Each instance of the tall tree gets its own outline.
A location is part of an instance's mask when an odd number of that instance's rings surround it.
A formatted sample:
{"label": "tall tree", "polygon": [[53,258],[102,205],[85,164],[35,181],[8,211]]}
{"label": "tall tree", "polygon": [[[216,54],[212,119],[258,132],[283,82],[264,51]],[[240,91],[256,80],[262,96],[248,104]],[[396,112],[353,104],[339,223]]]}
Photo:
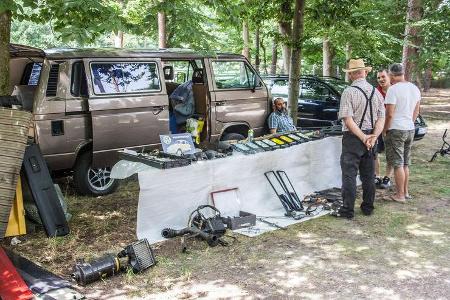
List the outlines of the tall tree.
{"label": "tall tree", "polygon": [[293,23],[292,40],[291,38],[292,51],[290,63],[288,98],[288,102],[290,103],[290,115],[294,121],[295,125],[297,123],[299,87],[300,78],[301,62],[301,54],[303,39],[304,17],[305,0],[296,0],[295,3]]}
{"label": "tall tree", "polygon": [[255,57],[255,67],[258,72],[259,72],[260,68],[260,24],[258,23],[257,22],[254,33],[255,35],[254,39]]}
{"label": "tall tree", "polygon": [[164,12],[163,11],[159,11],[158,14],[158,44],[159,48],[167,48],[167,43],[166,24],[166,16]]}
{"label": "tall tree", "polygon": [[250,59],[250,48],[249,43],[250,45],[250,40],[249,35],[250,37],[248,21],[246,20],[245,19],[242,23],[242,34],[243,44],[242,55],[244,55],[249,61]]}
{"label": "tall tree", "polygon": [[[123,48],[124,44],[124,33],[122,28],[119,28],[118,30],[114,32],[114,46],[118,48]],[[125,0],[117,0],[119,6],[122,11],[125,10],[126,3]]]}
{"label": "tall tree", "polygon": [[290,71],[291,49],[289,44],[292,34],[292,22],[293,14],[291,6],[291,1],[287,0],[283,0],[280,4],[278,26],[279,24],[279,32],[281,37],[282,45],[283,67],[283,72],[289,75]]}
{"label": "tall tree", "polygon": [[8,95],[9,91],[9,48],[10,38],[11,16],[11,11],[7,10],[3,10],[5,11],[0,11],[0,96]]}
{"label": "tall tree", "polygon": [[274,37],[272,43],[272,52],[271,59],[270,74],[272,75],[276,74],[277,68],[276,70],[277,65],[278,55],[278,43],[276,37]]}
{"label": "tall tree", "polygon": [[422,0],[408,0],[407,15],[406,17],[405,34],[403,50],[402,61],[405,71],[405,76],[406,80],[410,80],[419,79],[415,76],[418,57],[419,47],[420,47],[419,26],[417,26],[417,22],[421,20],[423,12],[422,4]]}
{"label": "tall tree", "polygon": [[332,72],[333,67],[332,63],[334,55],[334,52],[331,45],[330,40],[328,37],[324,37],[323,40],[323,76],[332,76]]}

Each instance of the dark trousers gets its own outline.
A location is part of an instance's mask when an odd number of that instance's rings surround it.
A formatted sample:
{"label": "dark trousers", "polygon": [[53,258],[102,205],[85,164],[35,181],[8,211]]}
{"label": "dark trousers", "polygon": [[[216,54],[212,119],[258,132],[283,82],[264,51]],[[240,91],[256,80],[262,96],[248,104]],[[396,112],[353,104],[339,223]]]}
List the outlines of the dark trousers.
{"label": "dark trousers", "polygon": [[354,206],[356,195],[356,179],[359,169],[360,178],[362,182],[363,196],[363,201],[360,208],[365,212],[371,212],[374,208],[373,204],[375,196],[375,184],[374,180],[375,176],[375,167],[374,163],[375,159],[374,154],[368,150],[359,138],[349,132],[345,132],[342,139],[342,152],[340,160],[342,175],[342,191],[343,205],[340,211],[343,214],[350,216],[354,216]]}

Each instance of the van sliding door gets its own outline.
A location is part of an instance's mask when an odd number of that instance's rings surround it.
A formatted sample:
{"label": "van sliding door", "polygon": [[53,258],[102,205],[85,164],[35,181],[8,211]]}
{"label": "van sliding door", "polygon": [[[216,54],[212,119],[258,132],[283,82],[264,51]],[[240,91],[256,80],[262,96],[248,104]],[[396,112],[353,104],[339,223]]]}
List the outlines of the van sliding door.
{"label": "van sliding door", "polygon": [[161,82],[160,74],[162,74],[161,63],[159,59],[92,59],[85,62],[88,77],[89,97],[89,110],[91,114],[92,124],[93,152],[93,167],[109,166],[117,160],[117,151],[124,148],[133,148],[138,151],[144,147],[152,147],[159,143],[159,134],[168,132],[169,125],[168,98],[165,87]]}

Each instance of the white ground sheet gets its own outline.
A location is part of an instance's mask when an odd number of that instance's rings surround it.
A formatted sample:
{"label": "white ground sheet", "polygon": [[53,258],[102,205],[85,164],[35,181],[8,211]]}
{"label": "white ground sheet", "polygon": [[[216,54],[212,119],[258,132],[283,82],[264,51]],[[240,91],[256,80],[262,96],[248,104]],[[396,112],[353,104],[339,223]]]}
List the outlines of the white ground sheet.
{"label": "white ground sheet", "polygon": [[[275,217],[284,215],[284,209],[265,177],[264,172],[275,170],[284,170],[289,177],[300,198],[315,191],[341,186],[340,156],[341,150],[341,137],[329,137],[324,139],[305,143],[274,151],[258,153],[252,155],[234,154],[230,157],[214,160],[197,162],[185,167],[163,170],[150,167],[143,164],[120,161],[114,167],[111,175],[115,178],[125,178],[138,171],[140,189],[137,222],[137,235],[139,239],[147,238],[150,243],[162,241],[161,230],[167,227],[178,229],[186,227],[189,214],[200,205],[211,203],[210,192],[238,187],[241,206],[241,210],[261,216],[276,216],[267,220],[283,226],[298,222]],[[247,232],[252,236],[260,232]],[[257,222],[264,227],[270,227]]]}

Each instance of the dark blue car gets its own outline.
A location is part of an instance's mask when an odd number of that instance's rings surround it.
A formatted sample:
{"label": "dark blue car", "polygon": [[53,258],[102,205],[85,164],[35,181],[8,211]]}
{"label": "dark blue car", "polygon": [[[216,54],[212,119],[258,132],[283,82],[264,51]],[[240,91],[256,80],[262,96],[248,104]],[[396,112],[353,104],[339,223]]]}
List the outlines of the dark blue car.
{"label": "dark blue car", "polygon": [[[339,78],[331,77],[307,76],[302,76],[300,80],[300,93],[298,101],[298,108],[299,116],[297,124],[300,127],[315,128],[319,128],[338,124],[338,113],[341,94],[349,84]],[[288,96],[288,75],[263,76],[264,81],[271,91],[273,98],[281,97],[287,100]],[[415,136],[415,140],[419,140],[423,138],[427,131],[427,125],[420,114],[415,123],[416,129]]]}

